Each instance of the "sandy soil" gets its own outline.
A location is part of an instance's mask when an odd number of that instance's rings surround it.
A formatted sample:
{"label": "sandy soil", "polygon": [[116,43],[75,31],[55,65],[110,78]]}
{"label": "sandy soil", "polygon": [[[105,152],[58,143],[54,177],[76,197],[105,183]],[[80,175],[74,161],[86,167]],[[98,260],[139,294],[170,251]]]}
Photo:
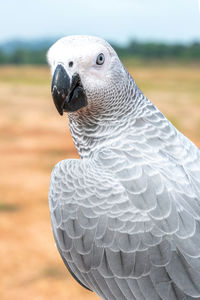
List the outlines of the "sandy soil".
{"label": "sandy soil", "polygon": [[[51,230],[48,205],[48,189],[50,173],[54,165],[60,160],[65,158],[78,157],[68,129],[66,116],[61,118],[57,113],[52,102],[50,92],[50,76],[47,68],[23,67],[0,67],[0,104],[1,108],[0,129],[0,170],[1,174],[0,189],[0,255],[1,259],[0,278],[0,300],[36,300],[71,299],[78,300],[83,299],[90,300],[100,299],[92,293],[85,290],[74,281],[66,270],[60,258],[55,246]],[[139,85],[144,92],[170,119],[180,130],[200,146],[200,72],[196,66],[185,67],[161,66],[133,66],[130,70]]]}

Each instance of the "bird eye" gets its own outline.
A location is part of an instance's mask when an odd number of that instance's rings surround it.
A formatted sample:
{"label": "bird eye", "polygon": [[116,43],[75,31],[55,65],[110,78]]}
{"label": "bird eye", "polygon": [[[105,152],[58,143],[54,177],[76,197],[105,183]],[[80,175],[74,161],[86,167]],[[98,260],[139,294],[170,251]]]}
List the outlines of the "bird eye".
{"label": "bird eye", "polygon": [[101,53],[97,56],[96,63],[98,65],[102,65],[104,63],[105,59],[105,57],[103,53]]}

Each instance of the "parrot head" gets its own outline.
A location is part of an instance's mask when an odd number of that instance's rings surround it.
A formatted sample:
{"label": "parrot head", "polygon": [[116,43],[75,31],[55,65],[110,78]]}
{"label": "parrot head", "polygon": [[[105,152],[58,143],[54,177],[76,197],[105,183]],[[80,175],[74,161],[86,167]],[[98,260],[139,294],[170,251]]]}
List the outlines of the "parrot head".
{"label": "parrot head", "polygon": [[[52,82],[51,91],[54,103],[60,115],[63,115],[63,111],[72,113],[78,111],[85,110],[90,111],[108,110],[118,107],[117,98],[121,98],[122,94],[125,89],[125,84],[129,75],[112,47],[107,42],[100,38],[89,36],[68,36],[57,41],[49,50],[47,56],[48,61],[51,68],[52,78]],[[114,101],[116,105],[112,106]]]}

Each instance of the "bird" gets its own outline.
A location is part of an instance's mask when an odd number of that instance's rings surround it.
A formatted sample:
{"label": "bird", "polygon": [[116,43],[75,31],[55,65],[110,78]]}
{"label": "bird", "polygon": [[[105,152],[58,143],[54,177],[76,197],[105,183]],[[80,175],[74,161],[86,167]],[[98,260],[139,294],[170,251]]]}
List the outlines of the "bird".
{"label": "bird", "polygon": [[71,274],[83,287],[94,292],[103,300],[184,300],[200,299],[200,151],[196,145],[175,128],[172,124],[142,92],[121,61],[112,46],[102,38],[84,35],[62,37],[49,48],[47,58],[52,74],[51,92],[54,103],[60,115],[67,114],[73,140],[79,154],[80,159],[65,159],[57,163],[52,172],[50,181],[49,194],[50,213],[53,233],[58,250],[64,263]]}

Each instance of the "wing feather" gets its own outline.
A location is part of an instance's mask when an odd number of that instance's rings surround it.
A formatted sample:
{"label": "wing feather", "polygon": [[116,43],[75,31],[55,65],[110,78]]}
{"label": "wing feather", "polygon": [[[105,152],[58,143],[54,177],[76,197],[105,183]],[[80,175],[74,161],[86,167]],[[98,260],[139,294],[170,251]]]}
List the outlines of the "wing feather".
{"label": "wing feather", "polygon": [[[196,270],[200,265],[200,202],[199,187],[192,188],[199,183],[199,171],[195,164],[187,160],[184,167],[175,166],[173,159],[167,157],[161,152],[169,149],[163,146],[161,151],[150,157],[151,167],[143,156],[143,163],[134,157],[141,158],[136,148],[142,147],[138,143],[129,156],[124,158],[124,154],[117,150],[105,150],[96,157],[92,163],[86,160],[69,160],[59,163],[55,168],[52,174],[49,196],[53,231],[59,251],[67,267],[76,280],[85,287],[95,291],[105,300],[150,299],[162,299],[167,300],[200,298],[200,272]],[[149,147],[147,146],[144,152],[148,156]],[[187,169],[191,163],[194,172]],[[154,144],[153,138],[150,133],[150,143]],[[177,173],[170,177],[171,171]],[[175,154],[180,150],[174,148]],[[165,173],[162,166],[166,167]]]}

